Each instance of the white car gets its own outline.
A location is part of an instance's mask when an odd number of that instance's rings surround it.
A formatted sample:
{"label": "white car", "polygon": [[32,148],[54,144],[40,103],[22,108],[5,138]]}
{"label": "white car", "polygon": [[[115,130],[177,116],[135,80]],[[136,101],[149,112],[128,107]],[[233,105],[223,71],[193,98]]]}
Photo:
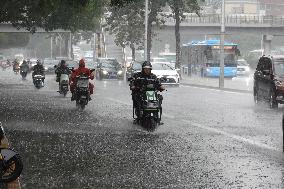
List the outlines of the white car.
{"label": "white car", "polygon": [[249,76],[250,74],[250,69],[249,65],[246,60],[242,59],[239,59],[237,62],[237,76]]}
{"label": "white car", "polygon": [[73,50],[73,52],[79,52],[81,50],[80,47],[76,46],[72,46]]}
{"label": "white car", "polygon": [[163,62],[164,63],[168,63],[167,59],[160,57],[152,57],[150,60],[151,63],[158,63],[156,62],[160,63]]}
{"label": "white car", "polygon": [[161,83],[167,85],[176,85],[178,86],[180,82],[180,77],[177,71],[170,63],[160,62],[154,62],[156,63],[152,63],[152,73],[156,75],[158,78],[162,78]]}
{"label": "white car", "polygon": [[167,58],[159,57],[154,57],[152,58],[151,58],[150,62],[153,63],[167,63],[171,64],[172,67],[175,67],[175,62],[171,62],[166,59]]}

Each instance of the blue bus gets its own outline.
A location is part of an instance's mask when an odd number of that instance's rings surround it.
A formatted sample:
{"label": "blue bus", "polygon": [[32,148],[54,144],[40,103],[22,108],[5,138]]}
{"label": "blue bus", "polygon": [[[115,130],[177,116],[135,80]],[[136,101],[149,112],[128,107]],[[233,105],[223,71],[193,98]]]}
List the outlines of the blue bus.
{"label": "blue bus", "polygon": [[[183,44],[181,52],[182,58],[182,62],[183,66],[189,67],[190,75],[195,73],[200,72],[202,76],[209,77],[220,77],[220,40],[215,39],[211,40],[197,41],[193,41],[187,44]],[[225,42],[224,45],[224,77],[235,77],[237,73],[237,60],[240,53],[237,47],[238,45],[234,43],[230,42]]]}

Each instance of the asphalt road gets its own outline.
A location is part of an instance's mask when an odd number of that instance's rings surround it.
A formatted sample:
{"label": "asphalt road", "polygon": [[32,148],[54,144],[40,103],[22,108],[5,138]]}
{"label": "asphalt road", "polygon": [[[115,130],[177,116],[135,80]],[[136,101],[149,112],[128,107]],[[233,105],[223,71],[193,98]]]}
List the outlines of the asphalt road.
{"label": "asphalt road", "polygon": [[105,81],[95,81],[96,89],[93,99],[83,111],[76,109],[75,102],[70,102],[70,94],[65,98],[56,93],[57,85],[53,75],[47,76],[45,88],[38,90],[33,87],[30,74],[27,81],[22,81],[19,75],[14,75],[11,70],[6,72],[0,71],[0,120],[3,124],[12,145],[23,156],[24,168],[21,179],[22,189],[61,188],[71,189],[84,188],[283,188],[284,156],[282,152],[282,128],[281,124],[283,105],[277,110],[272,110],[265,104],[255,107],[252,94],[230,92],[186,86],[181,86],[177,88],[169,87],[163,94],[164,98],[163,107],[163,119],[164,125],[158,127],[156,131],[149,133],[139,126],[132,123],[132,105],[130,93],[127,82],[111,80]]}

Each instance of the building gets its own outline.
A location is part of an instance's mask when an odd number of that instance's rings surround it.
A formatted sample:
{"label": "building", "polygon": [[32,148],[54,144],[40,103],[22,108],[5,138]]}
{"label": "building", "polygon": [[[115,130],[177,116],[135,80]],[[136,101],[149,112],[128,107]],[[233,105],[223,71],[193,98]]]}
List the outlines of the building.
{"label": "building", "polygon": [[226,14],[244,14],[255,15],[259,14],[258,8],[259,6],[258,0],[226,0]]}
{"label": "building", "polygon": [[[284,0],[225,0],[226,6],[226,14],[229,15],[233,15],[237,14],[237,15],[241,14],[259,16],[259,15],[264,16],[284,16]],[[222,0],[207,0],[207,5],[209,5],[216,8],[214,9],[221,9]],[[220,13],[220,11],[215,11]]]}
{"label": "building", "polygon": [[226,0],[226,14],[242,14],[261,15],[265,15],[280,16],[284,16],[284,0]]}
{"label": "building", "polygon": [[280,16],[284,16],[284,0],[258,0],[259,4],[259,11],[263,13],[265,15]]}

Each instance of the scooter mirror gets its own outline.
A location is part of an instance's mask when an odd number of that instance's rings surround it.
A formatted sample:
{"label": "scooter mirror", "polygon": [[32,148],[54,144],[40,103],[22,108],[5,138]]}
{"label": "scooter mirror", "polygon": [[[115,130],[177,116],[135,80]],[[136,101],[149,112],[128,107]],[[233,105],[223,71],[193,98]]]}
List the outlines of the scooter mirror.
{"label": "scooter mirror", "polygon": [[127,79],[129,80],[127,81],[132,81],[134,79],[131,77]]}

